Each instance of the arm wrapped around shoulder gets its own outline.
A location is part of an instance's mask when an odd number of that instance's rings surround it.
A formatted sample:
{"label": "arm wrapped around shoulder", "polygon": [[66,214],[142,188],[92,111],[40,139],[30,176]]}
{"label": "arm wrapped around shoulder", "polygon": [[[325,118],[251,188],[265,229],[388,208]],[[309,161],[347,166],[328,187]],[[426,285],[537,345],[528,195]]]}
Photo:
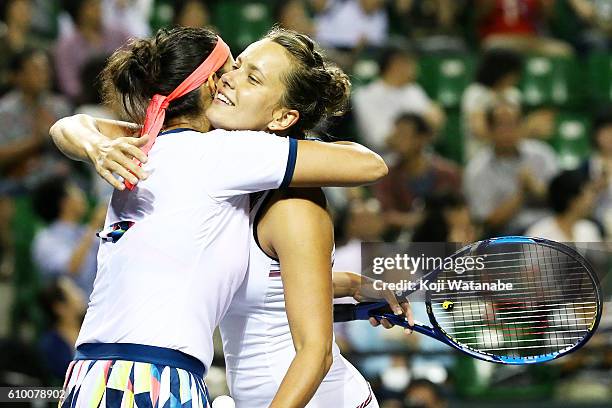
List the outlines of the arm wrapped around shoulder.
{"label": "arm wrapped around shoulder", "polygon": [[388,171],[387,165],[380,155],[359,144],[351,142],[345,142],[323,143],[314,141],[300,140],[298,143],[296,168],[291,186],[300,187],[329,186],[356,186],[374,183],[387,175]]}

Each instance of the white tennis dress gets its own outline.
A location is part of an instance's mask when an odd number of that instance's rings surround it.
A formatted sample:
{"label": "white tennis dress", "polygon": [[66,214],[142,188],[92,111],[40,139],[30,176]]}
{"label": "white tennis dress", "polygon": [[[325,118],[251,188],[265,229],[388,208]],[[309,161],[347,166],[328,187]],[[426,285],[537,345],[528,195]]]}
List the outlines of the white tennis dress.
{"label": "white tennis dress", "polygon": [[[254,206],[251,212],[251,235],[249,267],[244,281],[238,290],[220,326],[225,356],[228,383],[231,395],[235,400],[237,408],[267,408],[274,397],[296,353],[294,347],[285,308],[284,291],[281,276],[281,267],[278,261],[271,258],[261,250],[256,239],[256,222],[258,213],[272,193],[268,192]],[[332,352],[333,356],[333,364],[307,408],[352,408],[379,407],[366,380],[341,354],[334,341]]]}
{"label": "white tennis dress", "polygon": [[249,245],[249,197],[247,193],[275,188],[290,181],[296,154],[296,141],[260,132],[216,130],[203,134],[186,128],[161,133],[149,154],[149,159],[144,168],[150,175],[132,191],[114,191],[109,207],[105,227],[121,222],[135,222],[118,241],[101,243],[98,255],[98,271],[85,319],[76,346],[86,343],[128,343],[166,348],[183,352],[198,359],[208,368],[213,356],[213,331],[225,313],[247,270]]}

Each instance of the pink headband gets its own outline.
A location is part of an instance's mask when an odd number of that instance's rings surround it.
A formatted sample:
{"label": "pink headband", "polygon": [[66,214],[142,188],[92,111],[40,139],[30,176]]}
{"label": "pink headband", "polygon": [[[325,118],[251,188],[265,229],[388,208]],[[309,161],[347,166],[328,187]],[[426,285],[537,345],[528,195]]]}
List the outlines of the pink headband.
{"label": "pink headband", "polygon": [[[164,124],[166,110],[171,102],[187,94],[203,85],[218,69],[222,67],[230,54],[230,49],[219,36],[217,38],[217,43],[214,49],[201,65],[193,72],[172,92],[167,96],[157,94],[152,97],[147,109],[144,123],[140,135],[149,135],[149,140],[146,145],[141,148],[144,153],[148,154]],[[132,190],[135,186],[125,179],[124,183],[127,188]],[[142,163],[138,163],[140,167]]]}

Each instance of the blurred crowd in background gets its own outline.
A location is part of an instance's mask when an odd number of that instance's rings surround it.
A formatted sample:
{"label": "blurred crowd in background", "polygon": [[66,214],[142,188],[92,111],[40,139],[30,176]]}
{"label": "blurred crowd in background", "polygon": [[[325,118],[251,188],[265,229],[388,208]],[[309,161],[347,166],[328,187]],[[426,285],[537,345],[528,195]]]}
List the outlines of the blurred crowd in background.
{"label": "blurred crowd in background", "polygon": [[[101,105],[97,77],[109,55],[130,38],[147,36],[162,27],[174,25],[210,27],[218,31],[236,55],[275,24],[311,35],[352,78],[353,90],[351,113],[317,129],[317,137],[358,141],[384,156],[390,168],[388,177],[370,188],[326,190],[336,227],[336,269],[360,271],[360,243],[364,241],[409,242],[469,242],[496,235],[524,234],[568,242],[610,242],[612,229],[612,0],[179,0],[0,0],[0,385],[62,384],[96,272],[97,230],[102,226],[111,189],[85,164],[68,161],[52,146],[47,130],[58,118],[77,113],[115,119],[114,113]],[[459,356],[444,346],[419,335],[407,336],[400,330],[373,329],[357,322],[337,326],[336,337],[346,355],[370,381],[382,406],[441,408],[475,400],[468,406],[515,405],[553,406],[560,404],[606,406],[612,399],[612,322],[605,315],[599,333],[584,351],[554,364],[528,368],[495,366]],[[222,352],[207,380],[213,394],[225,393]],[[418,318],[427,320],[419,305],[414,305]]]}

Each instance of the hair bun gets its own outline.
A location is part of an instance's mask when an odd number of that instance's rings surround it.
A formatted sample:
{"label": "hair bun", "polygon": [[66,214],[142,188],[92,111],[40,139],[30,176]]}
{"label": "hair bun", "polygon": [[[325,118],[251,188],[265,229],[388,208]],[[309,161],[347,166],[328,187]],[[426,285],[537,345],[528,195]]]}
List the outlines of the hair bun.
{"label": "hair bun", "polygon": [[333,116],[340,116],[346,113],[349,104],[351,84],[348,76],[337,66],[327,60],[324,54],[308,36],[293,31],[275,27],[267,34],[265,38],[282,46],[291,58],[291,71],[284,79],[285,91],[280,103],[286,107],[297,110],[300,114],[299,120],[291,130],[292,135],[300,136],[320,125],[324,127],[324,121]]}
{"label": "hair bun", "polygon": [[158,47],[156,43],[155,39],[137,39],[130,42],[129,46],[130,51],[125,51],[124,57],[121,61],[122,69],[116,69],[117,74],[113,80],[114,84],[120,92],[129,93],[133,88],[144,89],[150,88],[157,82],[161,68],[161,64]]}
{"label": "hair bun", "polygon": [[152,78],[157,78],[159,74],[161,66],[159,47],[157,43],[156,39],[146,39],[138,42],[133,49],[132,58],[135,64]]}
{"label": "hair bun", "polygon": [[160,52],[157,41],[153,39],[132,39],[125,48],[117,51],[110,57],[106,66],[101,75],[102,91],[106,105],[119,113],[122,118],[138,122],[144,121],[144,113],[134,108],[136,106],[145,106],[156,91],[161,69]]}
{"label": "hair bun", "polygon": [[351,83],[349,77],[340,68],[333,64],[326,64],[325,69],[330,78],[329,82],[324,90],[324,95],[325,111],[327,116],[341,116],[346,113],[349,104],[351,88]]}

